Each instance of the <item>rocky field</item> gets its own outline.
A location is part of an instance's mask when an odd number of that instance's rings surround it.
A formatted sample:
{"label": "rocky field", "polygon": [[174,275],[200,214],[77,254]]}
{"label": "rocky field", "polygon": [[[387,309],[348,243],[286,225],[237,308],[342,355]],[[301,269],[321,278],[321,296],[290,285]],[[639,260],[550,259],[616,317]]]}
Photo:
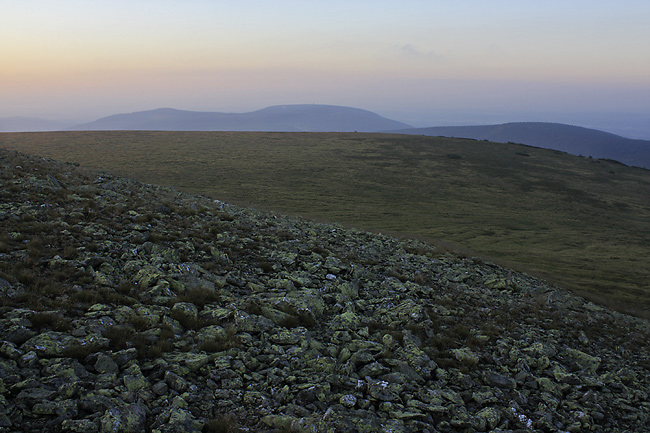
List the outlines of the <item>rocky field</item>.
{"label": "rocky field", "polygon": [[607,310],[539,280],[480,260],[439,253],[427,244],[240,208],[216,200],[81,169],[70,164],[0,150],[0,432],[365,432],[650,431],[649,322]]}

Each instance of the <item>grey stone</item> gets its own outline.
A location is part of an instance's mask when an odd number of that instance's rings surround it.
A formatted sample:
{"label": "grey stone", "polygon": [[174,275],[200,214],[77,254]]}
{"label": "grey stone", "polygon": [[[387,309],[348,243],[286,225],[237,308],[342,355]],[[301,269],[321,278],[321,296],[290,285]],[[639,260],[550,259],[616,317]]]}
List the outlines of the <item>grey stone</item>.
{"label": "grey stone", "polygon": [[490,371],[486,371],[484,374],[484,379],[489,385],[501,388],[512,389],[516,388],[516,381],[512,378],[502,374],[497,373]]}
{"label": "grey stone", "polygon": [[96,371],[100,373],[108,373],[115,374],[119,372],[119,367],[115,362],[110,355],[104,353],[100,353],[97,358],[97,360],[94,365]]}
{"label": "grey stone", "polygon": [[189,386],[186,380],[177,374],[171,371],[167,371],[164,377],[166,382],[170,388],[176,391],[181,393],[185,391]]}

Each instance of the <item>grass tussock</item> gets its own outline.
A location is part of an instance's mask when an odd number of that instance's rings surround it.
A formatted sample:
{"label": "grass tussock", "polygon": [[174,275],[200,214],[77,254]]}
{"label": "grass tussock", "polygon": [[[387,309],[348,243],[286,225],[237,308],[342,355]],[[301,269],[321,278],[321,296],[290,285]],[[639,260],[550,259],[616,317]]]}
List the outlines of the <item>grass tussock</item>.
{"label": "grass tussock", "polygon": [[239,433],[244,432],[249,430],[247,429],[243,429],[240,425],[237,419],[234,415],[230,414],[226,414],[214,419],[208,420],[203,429],[203,433]]}
{"label": "grass tussock", "polygon": [[164,353],[175,349],[172,342],[173,332],[169,327],[163,325],[159,325],[153,329],[161,330],[155,338],[137,331],[133,325],[116,325],[108,328],[104,331],[104,336],[110,340],[109,347],[113,350],[121,350],[129,348],[135,348],[138,353],[138,358],[145,359],[158,358]]}
{"label": "grass tussock", "polygon": [[30,316],[30,320],[34,328],[38,330],[49,329],[60,332],[70,331],[71,327],[71,320],[59,313],[47,312],[36,312]]}

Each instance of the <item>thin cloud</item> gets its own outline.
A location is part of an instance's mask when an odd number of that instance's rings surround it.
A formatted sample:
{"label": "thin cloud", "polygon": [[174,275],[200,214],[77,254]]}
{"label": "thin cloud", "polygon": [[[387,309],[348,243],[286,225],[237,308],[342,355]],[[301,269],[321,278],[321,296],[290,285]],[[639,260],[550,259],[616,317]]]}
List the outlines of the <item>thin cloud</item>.
{"label": "thin cloud", "polygon": [[400,53],[404,56],[415,59],[440,61],[445,60],[447,56],[431,50],[422,50],[410,43],[406,43],[400,47]]}

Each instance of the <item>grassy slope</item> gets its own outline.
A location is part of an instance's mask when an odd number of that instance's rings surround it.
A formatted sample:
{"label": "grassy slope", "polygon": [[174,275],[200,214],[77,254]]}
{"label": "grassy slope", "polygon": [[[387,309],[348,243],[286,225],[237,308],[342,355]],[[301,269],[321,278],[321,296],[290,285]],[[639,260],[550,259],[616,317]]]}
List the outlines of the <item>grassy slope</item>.
{"label": "grassy slope", "polygon": [[179,132],[68,132],[58,133],[0,134],[0,146],[80,164],[152,183],[164,184],[231,202],[348,224],[368,229],[450,241],[515,268],[533,272],[599,302],[641,315],[650,310],[650,171],[520,145],[487,143],[468,140],[379,134]]}

